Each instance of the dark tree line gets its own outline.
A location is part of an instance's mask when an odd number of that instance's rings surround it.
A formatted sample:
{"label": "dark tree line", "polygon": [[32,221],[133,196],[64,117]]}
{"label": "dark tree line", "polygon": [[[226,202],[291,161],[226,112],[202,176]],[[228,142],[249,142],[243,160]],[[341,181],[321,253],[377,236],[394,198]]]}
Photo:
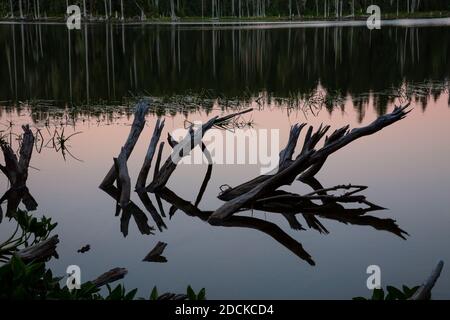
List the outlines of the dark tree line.
{"label": "dark tree line", "polygon": [[79,5],[83,16],[109,19],[113,18],[118,19],[137,18],[141,19],[165,17],[175,19],[179,17],[199,17],[212,18],[233,17],[237,18],[270,17],[321,17],[338,18],[365,14],[366,8],[373,3],[379,5],[384,13],[400,15],[424,12],[445,11],[450,11],[450,1],[444,0],[0,0],[0,11],[3,17],[7,17],[19,19],[41,19],[49,17],[59,17],[64,16],[67,6],[73,4]]}
{"label": "dark tree line", "polygon": [[[293,102],[313,95],[319,84],[327,93],[327,103],[351,96],[362,117],[370,102],[368,93],[373,92],[373,103],[381,115],[385,111],[391,94],[406,83],[412,85],[430,80],[434,100],[447,88],[450,77],[450,27],[420,28],[388,27],[372,33],[365,27],[309,28],[275,29],[215,29],[197,30],[160,26],[152,28],[131,28],[118,24],[95,24],[78,32],[69,32],[64,26],[28,24],[0,25],[0,80],[0,101],[23,101],[39,99],[72,103],[76,105],[122,101],[123,97],[143,94],[161,98],[165,101],[177,101],[179,96],[201,97],[205,96],[244,101],[250,97],[258,97],[262,91],[275,98],[283,98]],[[424,108],[428,100],[422,95]],[[206,108],[214,105],[201,104]]]}

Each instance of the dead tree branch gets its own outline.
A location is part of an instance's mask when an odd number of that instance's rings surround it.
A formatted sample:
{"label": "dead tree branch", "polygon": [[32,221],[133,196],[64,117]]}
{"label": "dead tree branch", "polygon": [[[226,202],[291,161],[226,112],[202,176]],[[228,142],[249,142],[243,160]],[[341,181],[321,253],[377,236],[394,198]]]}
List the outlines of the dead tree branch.
{"label": "dead tree branch", "polygon": [[154,131],[148,149],[146,156],[138,177],[136,184],[136,191],[145,191],[145,186],[148,174],[151,167],[151,163],[153,159],[154,154],[163,129],[165,121],[161,121],[158,119],[155,125]]}
{"label": "dead tree branch", "polygon": [[[233,191],[233,197],[214,212],[208,220],[212,223],[226,219],[241,208],[274,191],[283,185],[290,185],[295,179],[299,175],[312,166],[322,162],[331,154],[344,147],[356,139],[375,133],[388,126],[404,118],[411,111],[406,111],[409,104],[404,107],[396,107],[392,113],[381,116],[373,122],[367,126],[355,129],[349,132],[343,128],[336,135],[340,136],[317,151],[314,148],[330,127],[320,127],[313,135],[311,127],[305,138],[302,151],[296,159],[285,168],[281,168],[277,173],[271,176],[261,176],[251,182],[226,191],[221,196],[222,200],[225,194],[229,194]],[[341,134],[342,130],[348,133]]]}
{"label": "dead tree branch", "polygon": [[[123,153],[122,157],[128,160],[134,148],[145,125],[145,115],[148,109],[148,102],[144,101],[137,102],[134,118],[129,135],[121,151]],[[111,185],[113,185],[115,180],[117,179],[117,173],[114,164],[109,171],[100,185],[100,189],[104,189]],[[117,158],[121,158],[120,154]]]}
{"label": "dead tree branch", "polygon": [[169,143],[174,149],[172,153],[159,170],[158,174],[154,178],[152,182],[146,187],[147,191],[153,193],[166,185],[170,177],[175,170],[177,165],[182,158],[190,154],[190,153],[197,145],[201,144],[201,141],[205,133],[214,126],[221,124],[235,117],[251,111],[253,109],[248,109],[243,111],[222,117],[214,117],[208,121],[195,131],[192,125],[187,134],[180,142],[176,143],[170,135],[168,139]]}

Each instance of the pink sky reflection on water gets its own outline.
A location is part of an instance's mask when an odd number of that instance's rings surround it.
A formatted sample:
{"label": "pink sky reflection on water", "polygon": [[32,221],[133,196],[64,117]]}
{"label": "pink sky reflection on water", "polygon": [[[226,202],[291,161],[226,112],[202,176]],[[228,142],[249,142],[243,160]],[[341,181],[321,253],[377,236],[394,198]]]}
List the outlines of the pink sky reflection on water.
{"label": "pink sky reflection on water", "polygon": [[[39,204],[38,213],[49,215],[59,222],[58,232],[61,238],[60,259],[53,264],[62,273],[66,265],[76,263],[83,267],[86,277],[95,276],[111,267],[120,266],[129,268],[127,288],[140,287],[142,292],[156,284],[162,289],[183,291],[187,284],[208,288],[209,297],[243,298],[264,296],[263,291],[258,295],[262,280],[264,285],[289,298],[347,298],[360,295],[368,295],[365,288],[365,268],[370,264],[380,264],[383,272],[383,285],[419,284],[439,258],[449,263],[450,219],[450,172],[447,167],[450,162],[450,109],[448,105],[448,94],[442,94],[437,101],[430,101],[425,112],[417,105],[408,117],[374,135],[355,142],[332,156],[317,177],[325,187],[350,183],[368,185],[369,189],[364,192],[368,199],[390,209],[373,215],[393,219],[411,235],[406,242],[390,234],[365,227],[349,226],[324,220],[331,233],[325,237],[312,230],[301,232],[290,230],[287,224],[277,216],[255,212],[258,216],[279,223],[280,227],[301,242],[318,264],[312,269],[267,236],[257,232],[240,229],[214,228],[178,212],[171,221],[167,220],[168,230],[155,236],[143,236],[139,234],[132,219],[130,223],[130,234],[125,240],[119,231],[120,220],[114,217],[114,201],[101,191],[98,186],[128,135],[130,120],[122,119],[111,125],[78,122],[75,129],[67,126],[65,136],[78,131],[83,133],[70,138],[70,151],[83,162],[69,158],[65,162],[59,153],[49,149],[33,154],[31,166],[40,170],[30,169],[28,186]],[[287,141],[290,126],[298,122],[305,122],[316,127],[322,123],[331,125],[330,131],[348,124],[353,128],[370,123],[378,116],[369,102],[362,124],[358,122],[358,115],[351,102],[347,102],[344,111],[336,110],[330,115],[324,108],[317,117],[309,114],[307,120],[301,111],[288,113],[286,109],[267,106],[243,118],[253,120],[255,129],[280,129],[280,146]],[[212,178],[200,207],[209,210],[217,208],[221,203],[216,197],[222,184],[236,185],[259,174],[258,165],[215,165]],[[170,180],[169,186],[183,198],[194,201],[206,170],[206,165],[181,165]],[[133,186],[143,161],[153,130],[155,116],[148,116],[146,126],[128,164]],[[157,241],[168,242],[168,262],[165,266],[141,263],[142,258]],[[167,133],[184,126],[185,116],[179,115],[174,117],[166,116],[166,125],[161,138],[166,139]],[[446,271],[436,286],[435,298],[448,298],[450,274]],[[12,120],[17,124],[29,123],[31,118],[3,111],[0,122]],[[205,121],[215,115],[223,115],[219,110],[207,115],[202,112],[189,114],[188,119]],[[75,250],[87,243],[91,244],[96,254],[78,255]],[[208,270],[226,270],[228,275],[220,282]],[[289,189],[301,192],[309,190],[306,186],[296,183]],[[2,189],[6,189],[6,182],[3,177],[0,184]],[[239,285],[239,293],[229,287]],[[165,157],[170,153],[166,142]],[[274,269],[281,275],[273,276]],[[140,203],[133,193],[133,200]]]}

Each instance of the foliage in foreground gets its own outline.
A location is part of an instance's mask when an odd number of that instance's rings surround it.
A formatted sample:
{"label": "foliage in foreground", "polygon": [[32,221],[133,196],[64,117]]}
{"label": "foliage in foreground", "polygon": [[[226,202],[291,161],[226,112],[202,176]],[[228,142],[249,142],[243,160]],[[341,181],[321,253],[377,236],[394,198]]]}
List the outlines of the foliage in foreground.
{"label": "foliage in foreground", "polygon": [[[107,294],[101,295],[101,289],[91,282],[84,283],[79,290],[69,290],[67,286],[62,287],[60,284],[64,277],[55,277],[51,270],[46,268],[45,263],[41,262],[35,262],[26,264],[14,254],[9,262],[0,267],[0,299],[27,300],[45,300],[49,299],[64,300],[132,300],[136,299],[137,289],[127,291],[125,287],[120,284],[113,288],[107,284]],[[206,296],[205,289],[201,289],[198,294],[188,285],[186,296],[190,300],[205,300]],[[152,300],[158,300],[159,296],[155,286],[147,299]],[[141,300],[147,298],[137,298]]]}
{"label": "foliage in foreground", "polygon": [[[120,284],[113,288],[107,284],[107,294],[102,294],[100,288],[91,282],[87,282],[81,285],[81,288],[77,290],[71,290],[66,286],[61,286],[61,281],[66,277],[56,277],[51,270],[46,268],[45,262],[39,262],[35,261],[26,263],[14,253],[22,249],[38,243],[46,239],[57,224],[51,222],[51,219],[44,217],[38,220],[25,211],[18,210],[16,214],[11,218],[17,224],[13,233],[7,240],[0,244],[0,261],[5,262],[0,267],[0,300],[8,299],[17,300],[44,300],[48,299],[57,300],[122,300],[145,299],[147,298],[136,298],[137,288],[127,292],[125,287]],[[207,296],[204,288],[198,294],[188,285],[186,295],[188,300],[204,300]],[[148,299],[156,301],[159,297],[158,292],[156,287],[154,287]]]}
{"label": "foliage in foreground", "polygon": [[48,238],[52,230],[56,229],[57,223],[52,223],[52,219],[44,216],[39,219],[31,216],[27,211],[17,210],[15,214],[12,218],[15,221],[16,225],[15,229],[11,236],[5,241],[0,244],[0,262],[7,262],[12,254],[16,251],[22,248],[34,245]]}
{"label": "foliage in foreground", "polygon": [[[17,224],[15,230],[8,240],[0,244],[0,260],[5,262],[0,268],[0,300],[8,299],[19,300],[44,300],[48,299],[59,300],[128,300],[141,299],[158,300],[160,296],[156,287],[153,288],[148,298],[136,298],[137,288],[127,292],[125,287],[120,284],[113,288],[107,284],[107,294],[102,294],[100,288],[91,282],[84,283],[79,290],[69,290],[67,286],[61,286],[61,281],[66,277],[55,277],[50,269],[46,268],[45,262],[36,262],[24,263],[14,252],[47,239],[51,232],[58,225],[44,216],[39,220],[25,211],[18,210],[12,218]],[[385,292],[382,288],[373,290],[372,298],[356,297],[352,300],[408,300],[415,294],[419,286],[411,288],[404,285],[401,289],[388,285]],[[197,293],[188,285],[186,295],[188,300],[206,300],[206,292],[204,288]]]}
{"label": "foliage in foreground", "polygon": [[377,301],[382,300],[407,300],[411,298],[421,286],[417,286],[410,288],[407,286],[403,285],[402,290],[397,288],[393,286],[386,286],[386,293],[383,288],[375,289],[373,291],[372,297],[369,299],[362,297],[356,297],[352,300],[377,300]]}

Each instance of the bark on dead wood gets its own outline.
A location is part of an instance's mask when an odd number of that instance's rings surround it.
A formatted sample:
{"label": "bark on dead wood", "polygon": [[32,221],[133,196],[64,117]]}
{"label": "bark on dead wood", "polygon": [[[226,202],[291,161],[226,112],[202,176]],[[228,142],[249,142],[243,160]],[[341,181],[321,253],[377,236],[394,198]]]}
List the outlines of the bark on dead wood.
{"label": "bark on dead wood", "polygon": [[[125,153],[122,155],[127,159],[129,158],[135,146],[144,127],[145,123],[145,115],[148,109],[148,102],[144,101],[141,101],[137,103],[133,121],[129,135],[122,149],[121,148],[121,153]],[[115,180],[117,179],[117,175],[114,164],[109,171],[100,185],[100,189],[104,189],[111,185],[113,185]]]}
{"label": "bark on dead wood", "polygon": [[97,287],[99,288],[105,285],[109,284],[118,280],[123,279],[128,272],[127,269],[123,268],[114,268],[107,272],[106,272],[91,282],[93,284]]}
{"label": "bark on dead wood", "polygon": [[[311,128],[308,132],[301,153],[294,161],[285,168],[281,168],[277,173],[272,176],[262,176],[265,178],[255,179],[251,184],[247,183],[230,190],[224,191],[229,195],[232,191],[235,196],[215,211],[209,219],[209,223],[216,223],[229,217],[241,208],[269,193],[274,191],[283,185],[288,185],[292,183],[296,177],[311,167],[324,161],[328,156],[357,139],[377,132],[386,127],[404,118],[411,111],[405,111],[409,104],[404,107],[396,107],[392,113],[381,116],[376,120],[367,126],[355,129],[347,133],[343,134],[339,133],[340,137],[325,145],[317,151],[313,149],[329,128],[328,127],[320,128],[314,135]],[[341,131],[348,131],[341,129]]]}
{"label": "bark on dead wood", "polygon": [[155,125],[154,131],[152,136],[144,162],[139,174],[136,184],[136,191],[140,192],[141,191],[145,191],[145,187],[147,178],[156,149],[159,140],[163,129],[165,121],[161,121],[158,119]]}
{"label": "bark on dead wood", "polygon": [[26,263],[34,261],[45,261],[53,256],[57,256],[56,249],[57,245],[59,242],[58,235],[54,235],[54,236],[38,243],[34,245],[21,250],[15,253],[16,256],[20,258]]}
{"label": "bark on dead wood", "polygon": [[117,168],[117,172],[118,184],[120,192],[120,205],[123,209],[128,205],[130,201],[131,191],[131,182],[130,177],[128,171],[126,155],[122,147],[122,150],[118,158],[114,158],[114,162]]}

